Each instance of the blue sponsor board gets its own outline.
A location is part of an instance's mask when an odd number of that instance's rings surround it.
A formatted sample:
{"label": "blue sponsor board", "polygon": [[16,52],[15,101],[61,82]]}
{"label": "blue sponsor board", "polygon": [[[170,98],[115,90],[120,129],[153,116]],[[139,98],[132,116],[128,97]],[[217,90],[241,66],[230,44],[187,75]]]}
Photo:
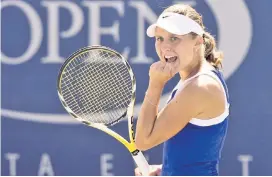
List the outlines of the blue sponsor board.
{"label": "blue sponsor board", "polygon": [[[271,130],[272,118],[272,88],[271,71],[272,62],[270,53],[271,47],[271,36],[272,26],[270,22],[272,2],[268,0],[254,1],[231,0],[225,1],[208,0],[168,1],[164,0],[140,1],[127,0],[97,1],[84,0],[76,1],[60,0],[56,1],[42,0],[26,0],[22,1],[8,0],[2,0],[1,5],[2,20],[1,47],[2,88],[1,95],[1,126],[2,132],[1,175],[133,175],[134,163],[128,151],[116,140],[104,133],[80,124],[65,112],[57,96],[56,85],[56,80],[59,69],[65,58],[78,49],[87,45],[100,44],[114,48],[128,58],[137,79],[137,96],[135,110],[136,118],[148,83],[148,70],[151,63],[157,59],[154,47],[154,40],[146,37],[145,32],[148,25],[156,20],[163,8],[177,2],[188,3],[197,9],[203,16],[208,31],[215,35],[219,46],[225,53],[224,72],[230,92],[231,108],[230,125],[220,165],[220,175],[272,175],[271,167],[272,152]],[[150,164],[160,164],[162,159],[162,147],[158,146],[146,152]],[[123,122],[112,128],[127,138],[127,122]],[[174,78],[167,85],[163,94],[163,100],[167,98],[169,93],[176,83],[178,78]]]}

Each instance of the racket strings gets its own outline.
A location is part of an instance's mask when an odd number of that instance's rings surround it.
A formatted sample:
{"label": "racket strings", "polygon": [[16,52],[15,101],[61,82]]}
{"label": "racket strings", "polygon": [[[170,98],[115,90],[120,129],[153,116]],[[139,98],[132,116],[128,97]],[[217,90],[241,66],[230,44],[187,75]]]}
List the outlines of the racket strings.
{"label": "racket strings", "polygon": [[[88,112],[92,110],[96,110],[99,114],[95,115],[95,117],[99,116],[100,118],[104,116],[100,114],[102,113],[100,112],[103,112],[103,109],[99,107],[94,106],[97,105],[105,104],[106,101],[109,101],[107,100],[105,100],[105,101],[99,104],[100,103],[96,104],[95,104],[91,107],[89,109],[85,110],[83,115],[80,115],[86,118],[86,116],[83,116]],[[85,86],[82,88],[87,88],[87,86],[83,83],[86,83],[86,78],[88,77],[83,77],[82,81],[84,81],[80,83]],[[96,94],[96,97],[99,93],[100,92],[95,92],[95,90],[93,90],[90,86],[90,93]],[[85,73],[84,67],[80,67],[81,72],[80,73]],[[81,95],[84,94],[81,92],[86,92],[86,90],[84,89],[80,92],[77,93]],[[83,104],[87,102],[84,98],[83,96],[83,102],[84,100]],[[85,58],[84,54],[83,57],[79,59],[83,59],[84,56]],[[81,110],[75,110],[78,112]],[[97,120],[94,120],[94,122],[97,122]],[[102,91],[104,91],[103,89],[102,87]],[[100,78],[99,78],[100,80],[102,79]],[[104,57],[106,56],[101,56]],[[105,80],[104,77],[103,79]],[[77,61],[76,59],[75,61]],[[76,72],[78,73],[80,72]],[[98,119],[99,121],[99,118]]]}
{"label": "racket strings", "polygon": [[[103,81],[105,82],[105,86],[107,86],[104,88],[110,88],[111,86],[107,84],[110,83],[110,80],[108,80],[113,78],[107,77],[109,78],[105,77],[102,76],[108,76],[106,75],[99,75],[103,77],[99,78],[99,81]],[[104,99],[99,99],[103,101],[102,102],[101,104],[106,104],[106,102],[110,101],[106,98]],[[117,94],[111,94],[110,92],[102,95],[103,96],[107,95],[111,95],[115,96]],[[102,87],[102,92],[103,92],[112,91],[110,90],[103,90],[103,89]],[[111,56],[109,56],[102,56],[108,58]],[[104,70],[104,68],[100,68],[100,69]],[[86,73],[84,72],[88,73],[84,70],[83,72]],[[118,87],[116,88],[120,88],[122,87]],[[109,64],[107,63],[106,63],[107,65]],[[110,68],[111,70],[113,69],[111,68]],[[107,53],[105,54],[107,55]],[[114,72],[113,70],[112,72]],[[114,74],[113,76],[115,76]],[[118,77],[117,79],[119,79]],[[122,85],[124,85],[123,83]],[[119,89],[118,91],[120,91]]]}
{"label": "racket strings", "polygon": [[[93,87],[88,88],[90,89],[88,90],[84,89],[89,87],[85,86],[86,80],[87,77],[83,77],[82,81],[84,81],[80,83],[85,87],[83,87],[80,85],[79,84],[76,88],[75,86],[76,90],[79,90],[79,87],[83,88],[81,90],[81,92],[76,92],[80,95],[84,94],[83,93],[83,92],[87,92],[90,91],[88,92],[95,94],[93,95],[98,94],[100,94],[91,88]],[[79,107],[82,108],[83,108],[83,113],[85,113],[80,116],[83,117],[86,119],[86,113],[92,110],[97,110],[97,112],[103,112],[103,110],[98,107],[90,107],[90,108],[86,110],[84,106]],[[83,96],[82,101],[83,99],[83,104],[85,104],[87,102],[86,99],[85,100]],[[98,120],[100,116],[101,118],[101,114],[97,114],[96,117],[98,117]],[[81,68],[80,67],[81,73],[86,72]],[[74,111],[78,112],[82,111],[78,109]],[[96,105],[95,103],[94,106]],[[76,59],[75,61],[77,61]],[[73,66],[72,64],[71,66]],[[96,120],[95,122],[97,122]]]}
{"label": "racket strings", "polygon": [[131,100],[132,94],[132,80],[126,65],[116,54],[98,50],[93,50],[80,55],[73,60],[71,62],[65,69],[62,79],[61,85],[62,89],[62,94],[69,108],[73,110],[73,112],[85,119],[93,123],[97,123],[110,124],[120,118],[120,117],[126,110]]}
{"label": "racket strings", "polygon": [[[105,115],[101,115],[101,112],[103,112],[103,110],[101,107],[99,110],[99,107],[95,107],[95,105],[99,105],[104,104],[105,106],[105,104],[108,100],[103,99],[99,99],[103,101],[102,103],[94,104],[94,107],[90,107],[90,108],[86,110],[85,108],[84,113],[88,112],[92,110],[97,110],[98,113],[100,113],[95,116],[95,117],[99,116],[99,117],[103,116],[102,117]],[[84,105],[87,101],[84,99],[83,99],[85,103],[83,103]],[[84,92],[86,92],[86,91],[84,88]],[[85,85],[83,84],[84,86],[85,88]],[[89,91],[92,92],[92,90]],[[84,83],[85,82],[81,82],[83,83]],[[95,93],[97,93],[96,91]],[[96,120],[95,122],[97,122]]]}

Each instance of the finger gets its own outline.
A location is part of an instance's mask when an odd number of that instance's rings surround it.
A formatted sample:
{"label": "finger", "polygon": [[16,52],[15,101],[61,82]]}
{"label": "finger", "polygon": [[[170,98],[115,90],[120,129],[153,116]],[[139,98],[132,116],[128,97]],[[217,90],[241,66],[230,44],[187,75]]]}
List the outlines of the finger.
{"label": "finger", "polygon": [[175,76],[174,75],[179,72],[179,61],[174,61],[176,62],[171,62],[167,64],[167,68],[169,73],[170,73],[171,76]]}
{"label": "finger", "polygon": [[170,63],[167,63],[165,66],[165,67],[163,72],[169,77],[171,77],[171,73],[172,67]]}
{"label": "finger", "polygon": [[164,65],[163,63],[159,61],[154,63],[150,66],[150,69],[154,70],[158,70],[163,67],[164,67],[165,63]]}
{"label": "finger", "polygon": [[138,168],[136,168],[135,171],[135,176],[142,176],[142,173],[140,172]]}
{"label": "finger", "polygon": [[161,169],[156,169],[156,170],[151,172],[149,175],[150,176],[159,176],[161,173]]}
{"label": "finger", "polygon": [[161,173],[162,169],[160,168],[158,168],[156,172],[157,172],[157,176],[161,175]]}
{"label": "finger", "polygon": [[179,71],[180,61],[178,60],[173,63],[173,68],[175,72],[178,72]]}
{"label": "finger", "polygon": [[164,63],[160,61],[161,62],[159,62],[155,64],[153,69],[155,69],[152,71],[159,72],[163,72],[163,71],[165,67],[165,63]]}
{"label": "finger", "polygon": [[163,71],[167,63],[160,61],[160,64],[159,62],[158,66],[160,69],[160,71]]}

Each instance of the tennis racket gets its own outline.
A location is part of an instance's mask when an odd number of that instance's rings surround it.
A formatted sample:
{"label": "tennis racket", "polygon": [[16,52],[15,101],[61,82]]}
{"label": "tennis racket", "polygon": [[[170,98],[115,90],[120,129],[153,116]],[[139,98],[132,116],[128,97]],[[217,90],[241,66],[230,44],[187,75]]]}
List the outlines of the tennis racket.
{"label": "tennis racket", "polygon": [[[136,147],[134,138],[133,121],[133,110],[136,93],[136,81],[132,70],[128,62],[121,54],[110,48],[102,46],[92,46],[80,49],[71,55],[63,64],[59,72],[57,84],[58,95],[62,104],[68,113],[77,120],[88,126],[96,128],[110,135],[123,144],[130,152],[136,164],[144,176],[149,174],[149,165],[142,153]],[[128,129],[130,142],[114,131],[108,128],[109,127],[119,122],[124,119],[128,119]]]}

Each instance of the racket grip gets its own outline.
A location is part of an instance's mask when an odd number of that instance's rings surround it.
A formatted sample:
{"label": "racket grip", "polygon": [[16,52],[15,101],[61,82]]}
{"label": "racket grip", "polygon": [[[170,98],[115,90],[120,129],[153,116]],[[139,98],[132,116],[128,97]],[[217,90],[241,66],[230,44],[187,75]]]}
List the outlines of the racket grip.
{"label": "racket grip", "polygon": [[137,154],[133,154],[133,158],[141,173],[145,176],[149,176],[149,165],[146,159],[141,151],[140,150]]}

